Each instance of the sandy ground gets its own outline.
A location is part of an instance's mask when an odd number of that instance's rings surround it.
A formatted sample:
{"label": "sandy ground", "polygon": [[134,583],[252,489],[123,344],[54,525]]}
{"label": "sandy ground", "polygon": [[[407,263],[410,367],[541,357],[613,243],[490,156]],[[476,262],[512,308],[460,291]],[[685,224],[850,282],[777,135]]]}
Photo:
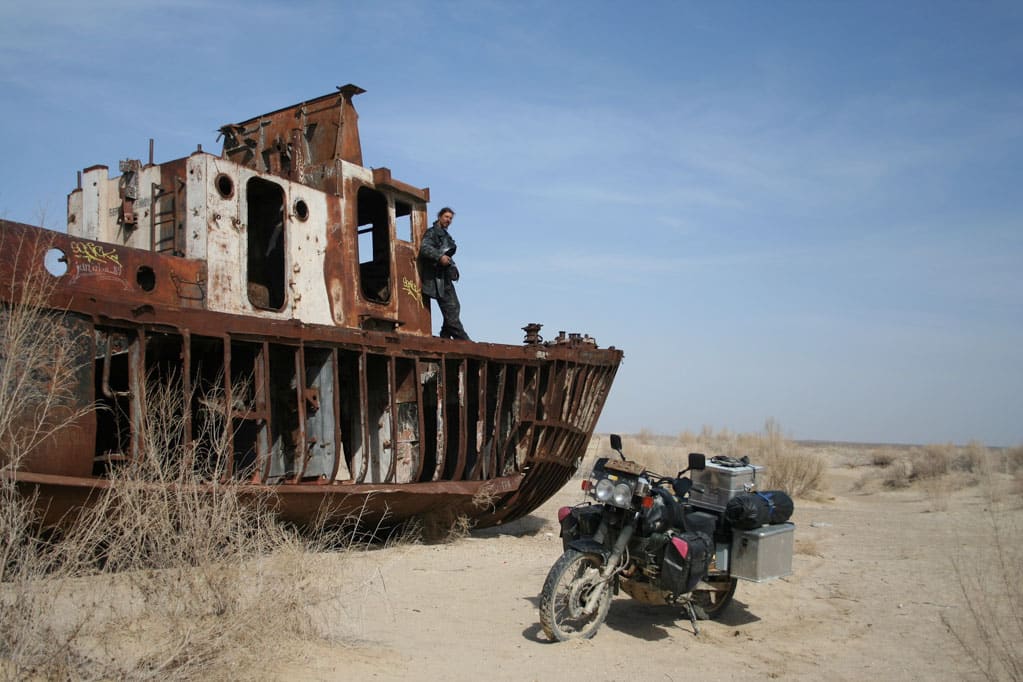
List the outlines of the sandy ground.
{"label": "sandy ground", "polygon": [[798,500],[795,516],[796,542],[793,576],[765,583],[741,582],[733,603],[718,622],[701,622],[699,636],[675,608],[644,606],[622,594],[613,600],[607,621],[592,640],[548,643],[538,622],[538,595],[549,568],[562,552],[556,521],[557,507],[582,500],[575,480],[532,515],[500,528],[483,530],[448,544],[400,546],[361,554],[345,559],[344,581],[362,584],[337,617],[345,620],[350,646],[309,646],[301,651],[301,664],[264,668],[264,673],[280,679],[481,680],[725,680],[758,678],[852,680],[960,680],[981,678],[942,622],[942,614],[955,614],[961,600],[949,552],[958,550],[962,539],[953,531],[966,515],[982,515],[983,501],[977,487],[958,492],[944,511],[921,489],[859,493],[851,485],[862,472],[837,465],[830,470],[831,493],[820,501]]}

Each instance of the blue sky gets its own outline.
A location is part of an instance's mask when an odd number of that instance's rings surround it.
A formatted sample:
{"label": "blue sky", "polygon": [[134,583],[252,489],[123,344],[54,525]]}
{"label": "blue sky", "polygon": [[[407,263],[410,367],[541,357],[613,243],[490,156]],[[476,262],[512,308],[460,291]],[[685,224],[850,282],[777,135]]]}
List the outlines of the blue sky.
{"label": "blue sky", "polygon": [[519,344],[525,322],[541,322],[548,339],[561,330],[587,333],[627,354],[598,429],[672,434],[706,425],[754,432],[771,416],[793,437],[858,441],[1023,443],[1023,4],[1016,2],[597,2],[160,2],[99,0],[89,3],[12,0],[0,6],[0,91],[2,95],[0,216],[60,227],[77,169],[147,156],[151,136],[160,162],[186,155],[199,145],[217,152],[216,128],[322,94],[351,81],[368,90],[357,98],[365,164],[389,167],[403,182],[430,187],[435,206],[455,206],[464,325],[476,339]]}

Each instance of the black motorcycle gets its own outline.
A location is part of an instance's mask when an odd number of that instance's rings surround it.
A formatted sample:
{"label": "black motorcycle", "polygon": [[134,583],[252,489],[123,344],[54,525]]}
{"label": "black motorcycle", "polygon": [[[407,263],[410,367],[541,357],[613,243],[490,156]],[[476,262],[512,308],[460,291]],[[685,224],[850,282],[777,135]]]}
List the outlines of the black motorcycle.
{"label": "black motorcycle", "polygon": [[732,458],[714,458],[709,464],[703,454],[690,453],[687,468],[673,476],[662,476],[623,456],[620,436],[611,435],[611,445],[621,460],[599,459],[582,487],[595,502],[559,509],[564,552],[549,571],[540,596],[540,621],[546,636],[553,641],[592,637],[606,618],[613,595],[621,591],[642,602],[653,605],[678,604],[698,633],[697,620],[718,617],[733,599],[738,578],[761,581],[791,573],[792,524],[784,523],[792,511],[791,500],[781,492],[756,493],[754,476],[764,469]]}

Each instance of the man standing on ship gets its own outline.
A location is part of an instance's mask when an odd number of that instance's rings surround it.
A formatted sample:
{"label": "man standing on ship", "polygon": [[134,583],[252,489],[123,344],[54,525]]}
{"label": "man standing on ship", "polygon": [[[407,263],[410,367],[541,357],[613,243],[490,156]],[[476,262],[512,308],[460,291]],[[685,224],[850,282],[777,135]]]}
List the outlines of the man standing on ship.
{"label": "man standing on ship", "polygon": [[455,242],[449,233],[449,227],[455,215],[451,208],[445,206],[437,213],[437,219],[424,235],[419,254],[419,260],[423,294],[436,300],[443,316],[443,324],[439,333],[439,337],[464,340],[471,340],[460,322],[460,305],[454,284],[459,279],[459,273],[452,259],[457,247]]}

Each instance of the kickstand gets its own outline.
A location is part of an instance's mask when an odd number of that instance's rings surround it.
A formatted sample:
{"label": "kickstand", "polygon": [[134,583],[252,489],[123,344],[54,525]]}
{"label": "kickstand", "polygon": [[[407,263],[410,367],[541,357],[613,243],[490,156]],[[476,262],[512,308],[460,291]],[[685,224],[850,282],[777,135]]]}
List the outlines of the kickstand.
{"label": "kickstand", "polygon": [[689,618],[692,624],[694,631],[694,633],[697,637],[700,633],[697,623],[697,617],[692,601],[687,601],[685,605]]}

